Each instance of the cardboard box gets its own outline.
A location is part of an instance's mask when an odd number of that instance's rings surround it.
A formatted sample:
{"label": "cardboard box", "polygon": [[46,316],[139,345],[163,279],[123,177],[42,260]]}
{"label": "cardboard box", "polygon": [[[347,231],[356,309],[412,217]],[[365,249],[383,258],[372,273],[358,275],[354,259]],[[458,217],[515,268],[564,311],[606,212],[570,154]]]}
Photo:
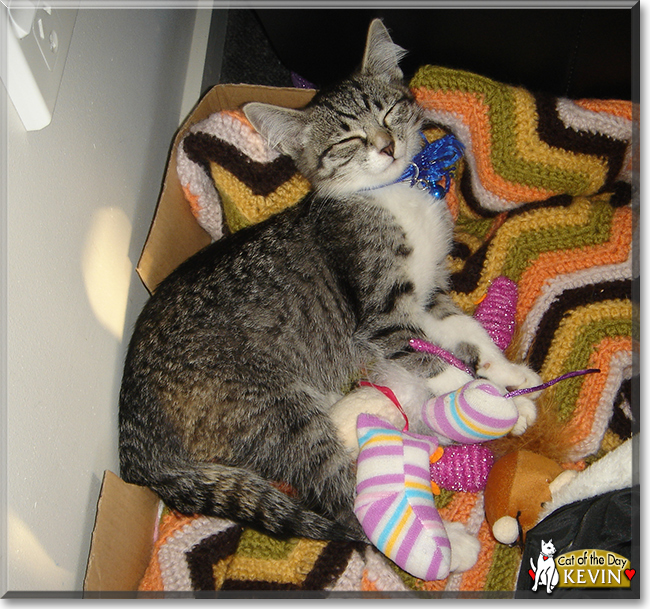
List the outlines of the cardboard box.
{"label": "cardboard box", "polygon": [[315,91],[304,89],[279,88],[250,85],[217,85],[207,93],[178,132],[174,141],[156,213],[144,248],[136,270],[150,293],[173,270],[182,262],[210,243],[210,237],[197,223],[185,199],[177,175],[175,150],[191,125],[220,110],[233,110],[250,101],[260,101],[293,108],[303,107],[314,95]]}
{"label": "cardboard box", "polygon": [[[176,171],[176,151],[179,143],[191,125],[218,111],[235,109],[250,101],[260,101],[293,108],[303,107],[314,94],[314,90],[266,87],[251,85],[217,85],[205,95],[179,130],[174,140],[156,212],[136,270],[149,292],[153,292],[162,280],[182,262],[210,243],[210,237],[197,223],[183,194]],[[131,593],[136,590],[150,559],[156,520],[158,516],[159,500],[153,492],[146,488],[126,483],[111,471],[106,471],[101,489],[84,584],[84,594],[89,597],[112,596],[116,593]]]}
{"label": "cardboard box", "polygon": [[84,584],[84,592],[127,592],[136,590],[149,562],[153,543],[154,530],[160,501],[152,491],[146,488],[126,483],[108,469],[105,473],[97,508],[97,512]]}

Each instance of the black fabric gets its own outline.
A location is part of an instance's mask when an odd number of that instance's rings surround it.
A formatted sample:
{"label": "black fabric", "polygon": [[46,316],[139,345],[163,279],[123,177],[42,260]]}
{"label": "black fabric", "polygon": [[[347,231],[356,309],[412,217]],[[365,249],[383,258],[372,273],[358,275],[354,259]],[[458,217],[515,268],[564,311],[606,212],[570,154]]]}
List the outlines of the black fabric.
{"label": "black fabric", "polygon": [[310,8],[286,10],[256,9],[255,13],[281,63],[320,87],[347,76],[361,61],[368,25],[373,17],[382,17],[396,43],[407,49],[408,53],[400,64],[408,78],[422,65],[432,64],[470,71],[501,82],[552,95],[574,98],[633,99],[632,82],[639,80],[638,64],[633,63],[633,53],[638,54],[639,8],[540,8],[437,8],[433,2],[431,8],[329,8],[315,10]]}
{"label": "black fabric", "polygon": [[270,44],[254,12],[247,9],[232,9],[228,11],[223,60],[219,83],[243,83],[267,86],[292,87],[293,83],[290,70],[282,64]]}
{"label": "black fabric", "polygon": [[[639,485],[631,488],[611,492],[564,506],[555,511],[528,532],[517,584],[516,598],[537,598],[546,597],[546,590],[541,588],[536,592],[532,592],[532,581],[529,573],[531,557],[534,563],[539,555],[542,540],[547,541],[551,539],[556,549],[556,557],[563,553],[585,549],[596,549],[614,552],[629,559],[632,568],[639,570],[639,526],[640,492]],[[549,598],[640,598],[639,575],[632,579],[631,588],[594,589],[582,588],[555,588]]]}

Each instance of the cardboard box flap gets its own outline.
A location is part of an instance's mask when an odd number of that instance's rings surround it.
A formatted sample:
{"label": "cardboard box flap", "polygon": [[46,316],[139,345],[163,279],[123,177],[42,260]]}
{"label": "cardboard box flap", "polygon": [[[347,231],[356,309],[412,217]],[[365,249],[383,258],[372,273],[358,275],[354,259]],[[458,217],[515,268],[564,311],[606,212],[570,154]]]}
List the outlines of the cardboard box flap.
{"label": "cardboard box flap", "polygon": [[150,560],[153,543],[153,535],[160,501],[156,494],[147,488],[127,483],[107,469],[102,484],[84,584],[84,592],[99,592],[136,591]]}
{"label": "cardboard box flap", "polygon": [[174,140],[156,212],[136,270],[147,288],[151,293],[165,277],[186,259],[210,243],[210,236],[197,223],[185,198],[178,178],[176,164],[176,152],[178,145],[192,124],[200,121],[217,111],[238,109],[242,104],[252,101],[260,101],[293,108],[300,108],[307,104],[314,94],[313,90],[290,88],[267,87],[254,85],[235,85],[228,84],[214,86],[202,99],[178,132]]}

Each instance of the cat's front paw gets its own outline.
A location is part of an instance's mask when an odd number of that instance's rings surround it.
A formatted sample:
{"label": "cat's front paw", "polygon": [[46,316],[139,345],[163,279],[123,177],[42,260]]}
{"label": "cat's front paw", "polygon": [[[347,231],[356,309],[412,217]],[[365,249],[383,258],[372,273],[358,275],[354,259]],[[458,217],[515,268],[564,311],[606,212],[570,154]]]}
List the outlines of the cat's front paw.
{"label": "cat's front paw", "polygon": [[456,390],[463,386],[472,380],[471,376],[465,372],[453,366],[449,366],[444,371],[437,375],[427,379],[426,384],[428,388],[434,396],[438,396],[446,394]]}
{"label": "cat's front paw", "polygon": [[[531,388],[542,384],[542,380],[537,373],[524,364],[512,363],[504,357],[484,363],[477,371],[478,375],[504,387],[508,391]],[[519,416],[510,433],[516,436],[522,435],[535,421],[537,417],[537,410],[534,400],[540,392],[533,392],[528,394],[512,397]]]}
{"label": "cat's front paw", "polygon": [[512,435],[519,436],[523,434],[535,421],[537,417],[537,408],[534,402],[530,399],[524,396],[518,396],[513,398],[519,416],[514,426],[510,432]]}
{"label": "cat's front paw", "polygon": [[487,379],[510,390],[517,389],[527,389],[541,385],[542,381],[538,374],[523,364],[515,364],[503,358],[496,361],[491,361],[483,362],[476,372],[477,375]]}
{"label": "cat's front paw", "polygon": [[[542,381],[538,374],[524,364],[518,364],[511,362],[504,357],[501,357],[496,360],[490,360],[481,363],[481,366],[477,370],[477,375],[511,390],[535,387],[542,384]],[[529,398],[538,396],[538,392],[529,394]]]}
{"label": "cat's front paw", "polygon": [[463,572],[468,570],[473,567],[477,560],[480,550],[480,543],[478,539],[467,532],[464,525],[458,522],[453,522],[442,520],[451,546],[451,559],[450,572]]}

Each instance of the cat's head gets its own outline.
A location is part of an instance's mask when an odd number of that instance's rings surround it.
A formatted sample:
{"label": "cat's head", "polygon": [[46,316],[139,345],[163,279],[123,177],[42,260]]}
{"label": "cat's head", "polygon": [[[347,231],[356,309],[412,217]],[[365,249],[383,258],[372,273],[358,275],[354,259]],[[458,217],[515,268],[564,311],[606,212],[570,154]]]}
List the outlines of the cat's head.
{"label": "cat's head", "polygon": [[541,552],[547,556],[551,556],[555,553],[556,549],[551,539],[547,543],[543,540],[541,540]]}
{"label": "cat's head", "polygon": [[393,42],[381,21],[377,19],[370,24],[363,61],[360,70],[350,78],[328,90],[319,92],[308,106],[301,110],[288,109],[255,102],[244,105],[244,112],[251,123],[267,140],[271,146],[293,158],[300,172],[310,181],[314,188],[324,194],[346,194],[391,183],[399,177],[422,145],[420,134],[422,113],[404,83],[399,61],[405,51]]}

